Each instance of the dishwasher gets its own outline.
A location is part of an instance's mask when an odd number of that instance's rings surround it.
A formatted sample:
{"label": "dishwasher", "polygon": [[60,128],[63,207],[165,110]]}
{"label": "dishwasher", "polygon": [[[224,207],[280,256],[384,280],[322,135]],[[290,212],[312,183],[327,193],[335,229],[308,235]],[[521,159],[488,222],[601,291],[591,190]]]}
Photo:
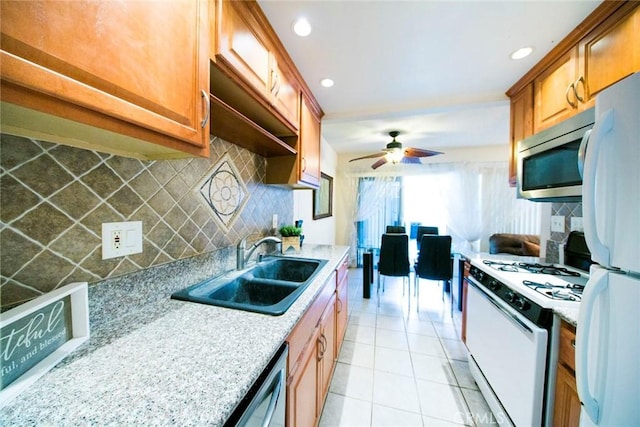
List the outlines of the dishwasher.
{"label": "dishwasher", "polygon": [[266,427],[285,427],[286,409],[286,384],[287,366],[288,346],[286,342],[277,352],[246,395],[236,408],[225,424],[225,426],[251,427],[255,426]]}

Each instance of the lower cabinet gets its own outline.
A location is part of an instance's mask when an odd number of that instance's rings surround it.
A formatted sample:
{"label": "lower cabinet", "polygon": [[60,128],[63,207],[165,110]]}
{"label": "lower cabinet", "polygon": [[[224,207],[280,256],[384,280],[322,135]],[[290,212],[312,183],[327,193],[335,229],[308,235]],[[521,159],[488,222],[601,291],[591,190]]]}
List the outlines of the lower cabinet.
{"label": "lower cabinet", "polygon": [[462,309],[461,332],[461,340],[466,344],[467,305],[467,295],[468,283],[467,281],[470,273],[470,269],[471,265],[469,261],[465,259],[464,266],[463,276],[462,295]]}
{"label": "lower cabinet", "polygon": [[287,384],[287,420],[286,425],[291,427],[296,426],[315,426],[318,416],[317,412],[318,400],[318,362],[317,357],[320,338],[320,328],[316,327],[306,347],[298,360],[295,372],[289,376]]}
{"label": "lower cabinet", "polygon": [[336,298],[336,358],[339,353],[344,337],[346,330],[348,318],[348,258],[346,257],[341,263],[337,270]]}
{"label": "lower cabinet", "polygon": [[324,312],[319,324],[320,332],[318,339],[318,353],[317,357],[318,363],[318,373],[319,383],[317,407],[317,417],[320,417],[332,378],[337,356],[336,337],[336,298],[334,294]]}
{"label": "lower cabinet", "polygon": [[313,427],[317,425],[329,390],[338,354],[343,340],[347,322],[347,289],[348,261],[346,256],[325,284],[314,301],[299,321],[287,339],[289,347],[287,390],[287,427]]}
{"label": "lower cabinet", "polygon": [[558,360],[556,384],[554,407],[554,420],[553,425],[557,427],[571,427],[579,425],[581,405],[577,391],[575,372],[575,328],[571,325],[563,321],[561,324],[560,333],[559,356]]}

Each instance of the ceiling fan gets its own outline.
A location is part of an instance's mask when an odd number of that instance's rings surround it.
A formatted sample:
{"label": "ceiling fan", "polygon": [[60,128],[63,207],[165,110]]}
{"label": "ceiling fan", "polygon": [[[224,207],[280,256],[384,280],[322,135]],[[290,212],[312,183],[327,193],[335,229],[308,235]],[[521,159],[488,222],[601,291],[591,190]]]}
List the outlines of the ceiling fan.
{"label": "ceiling fan", "polygon": [[387,147],[379,153],[371,154],[366,156],[355,158],[348,161],[351,162],[358,160],[376,158],[381,157],[371,165],[374,170],[388,162],[395,164],[399,163],[412,164],[421,163],[419,158],[437,155],[443,153],[435,151],[416,148],[411,148],[411,147],[403,149],[402,144],[395,139],[401,133],[398,131],[392,131],[388,133],[392,137],[392,141],[385,146]]}

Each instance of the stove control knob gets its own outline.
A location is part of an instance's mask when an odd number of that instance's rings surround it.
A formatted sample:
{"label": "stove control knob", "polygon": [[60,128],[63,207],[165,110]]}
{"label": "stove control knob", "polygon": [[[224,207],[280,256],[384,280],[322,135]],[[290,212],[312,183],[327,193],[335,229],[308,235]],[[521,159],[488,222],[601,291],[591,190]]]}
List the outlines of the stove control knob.
{"label": "stove control knob", "polygon": [[505,296],[508,302],[512,303],[516,300],[516,296],[513,291],[512,293],[510,290]]}
{"label": "stove control knob", "polygon": [[530,306],[529,302],[527,301],[523,298],[517,298],[514,302],[514,306],[519,309],[521,310],[525,310],[529,308]]}
{"label": "stove control knob", "polygon": [[493,279],[492,279],[489,284],[489,288],[494,291],[499,289],[500,288],[500,284],[497,280]]}
{"label": "stove control knob", "polygon": [[480,281],[484,280],[485,273],[483,271],[479,270],[477,272],[477,277],[479,280]]}

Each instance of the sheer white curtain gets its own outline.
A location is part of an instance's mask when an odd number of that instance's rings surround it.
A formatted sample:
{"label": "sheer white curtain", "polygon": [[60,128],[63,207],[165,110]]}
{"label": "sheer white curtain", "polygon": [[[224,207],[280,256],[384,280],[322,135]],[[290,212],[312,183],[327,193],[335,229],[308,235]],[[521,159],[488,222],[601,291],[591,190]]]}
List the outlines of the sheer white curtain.
{"label": "sheer white curtain", "polygon": [[[355,266],[358,260],[358,247],[374,248],[379,246],[379,239],[386,225],[392,224],[401,219],[401,206],[400,202],[402,182],[400,177],[392,174],[346,174],[341,177],[341,197],[340,202],[344,205],[344,210],[350,218],[344,231],[348,238],[350,249],[349,257],[351,265]],[[368,227],[363,233],[367,237],[366,241],[358,242],[357,224]]]}
{"label": "sheer white curtain", "polygon": [[[515,189],[508,186],[508,166],[506,162],[484,163],[437,163],[421,165],[412,165],[398,172],[382,174],[370,173],[366,174],[362,173],[346,175],[343,201],[349,209],[351,219],[349,232],[351,250],[350,259],[356,260],[357,238],[356,224],[382,208],[387,199],[399,191],[395,180],[398,175],[411,175],[410,179],[419,180],[424,176],[425,182],[422,188],[436,186],[440,196],[434,198],[427,209],[442,209],[446,229],[440,232],[452,235],[454,251],[467,250],[488,251],[488,239],[491,234],[498,233],[540,234],[541,218],[541,209],[539,204],[516,198]],[[375,185],[363,187],[359,195],[358,179],[364,176],[375,177]],[[404,194],[405,199],[421,198],[424,194]],[[357,202],[366,199],[366,204]],[[406,222],[407,218],[401,218]]]}

